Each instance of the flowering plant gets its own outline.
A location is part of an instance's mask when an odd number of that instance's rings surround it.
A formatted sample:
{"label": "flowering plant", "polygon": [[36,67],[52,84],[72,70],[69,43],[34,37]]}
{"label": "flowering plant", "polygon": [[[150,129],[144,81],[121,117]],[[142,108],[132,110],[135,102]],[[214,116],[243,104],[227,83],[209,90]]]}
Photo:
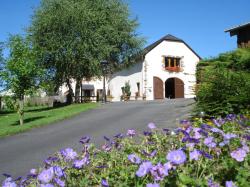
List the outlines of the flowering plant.
{"label": "flowering plant", "polygon": [[168,71],[176,72],[180,72],[181,71],[181,67],[176,66],[174,67],[166,67],[164,68]]}
{"label": "flowering plant", "polygon": [[129,129],[126,135],[118,134],[111,138],[104,136],[105,143],[101,148],[97,148],[92,144],[90,144],[90,137],[84,137],[79,140],[82,145],[82,150],[80,154],[70,148],[64,149],[45,160],[43,168],[37,169],[32,169],[26,177],[14,180],[8,174],[6,179],[3,183],[3,186],[65,186],[146,186],[148,187],[159,186],[224,186],[228,187],[235,186],[250,186],[250,156],[249,152],[250,140],[250,133],[249,119],[243,116],[229,115],[223,119],[214,119],[203,124],[186,120],[180,121],[180,127],[171,131],[168,129],[161,129],[151,122],[148,126],[149,130],[140,135],[133,129]]}

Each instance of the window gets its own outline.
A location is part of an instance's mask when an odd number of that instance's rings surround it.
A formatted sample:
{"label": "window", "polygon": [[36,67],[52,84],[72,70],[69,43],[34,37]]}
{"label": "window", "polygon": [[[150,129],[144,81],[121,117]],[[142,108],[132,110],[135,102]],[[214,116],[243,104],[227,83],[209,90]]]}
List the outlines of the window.
{"label": "window", "polygon": [[180,58],[170,57],[165,57],[165,69],[169,71],[176,71],[176,72],[180,71]]}

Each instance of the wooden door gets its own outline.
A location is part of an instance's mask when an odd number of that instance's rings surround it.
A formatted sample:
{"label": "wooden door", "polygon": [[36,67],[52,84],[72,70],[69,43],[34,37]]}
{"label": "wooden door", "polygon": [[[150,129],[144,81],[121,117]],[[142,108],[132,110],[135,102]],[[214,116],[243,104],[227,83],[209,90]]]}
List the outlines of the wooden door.
{"label": "wooden door", "polygon": [[154,99],[163,99],[163,82],[160,78],[156,77],[153,77],[153,81],[154,95]]}
{"label": "wooden door", "polygon": [[177,78],[176,77],[174,82],[175,84],[175,98],[184,98],[184,85],[183,81]]}

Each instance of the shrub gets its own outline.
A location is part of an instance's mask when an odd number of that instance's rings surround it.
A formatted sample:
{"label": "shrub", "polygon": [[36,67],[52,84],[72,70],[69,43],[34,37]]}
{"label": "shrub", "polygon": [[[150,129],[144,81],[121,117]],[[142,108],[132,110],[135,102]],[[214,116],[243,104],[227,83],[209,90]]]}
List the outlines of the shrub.
{"label": "shrub", "polygon": [[224,115],[231,113],[240,113],[242,109],[249,109],[250,105],[250,74],[249,70],[250,60],[250,49],[239,49],[233,52],[222,54],[217,58],[212,59],[203,61],[197,66],[197,72],[198,88],[196,93],[198,102],[196,109],[198,111],[204,110],[209,115]]}
{"label": "shrub", "polygon": [[131,96],[130,85],[129,81],[127,82],[125,82],[124,91],[126,95],[126,96],[130,97]]}
{"label": "shrub", "polygon": [[10,96],[4,96],[3,99],[4,107],[5,105],[6,109],[10,110],[14,110],[15,108],[15,104],[16,102],[14,98]]}
{"label": "shrub", "polygon": [[243,116],[229,115],[226,118],[214,119],[202,125],[198,122],[192,123],[186,120],[181,121],[180,127],[172,131],[168,129],[158,129],[154,123],[148,124],[149,130],[144,132],[143,135],[137,134],[135,130],[131,129],[127,131],[127,135],[118,134],[111,138],[105,137],[105,144],[99,149],[90,143],[90,137],[81,137],[82,150],[79,154],[70,148],[65,148],[53,156],[46,159],[44,167],[37,170],[33,168],[27,177],[21,180],[14,181],[9,175],[2,185],[18,183],[18,185],[31,186],[43,186],[47,185],[64,186],[151,186],[227,186],[250,186],[250,160],[249,147],[250,143],[249,128],[249,119]]}

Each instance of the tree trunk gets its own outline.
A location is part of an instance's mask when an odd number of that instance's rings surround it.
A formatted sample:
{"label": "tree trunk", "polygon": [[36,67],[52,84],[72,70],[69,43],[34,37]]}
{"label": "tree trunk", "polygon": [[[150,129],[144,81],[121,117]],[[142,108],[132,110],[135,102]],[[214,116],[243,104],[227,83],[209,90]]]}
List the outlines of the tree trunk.
{"label": "tree trunk", "polygon": [[23,125],[24,121],[24,100],[23,96],[21,96],[18,101],[18,111],[17,111],[19,115],[20,126],[21,125]]}
{"label": "tree trunk", "polygon": [[80,103],[80,93],[81,83],[81,79],[76,79],[75,94],[75,103]]}
{"label": "tree trunk", "polygon": [[66,103],[68,104],[72,104],[73,100],[73,94],[74,96],[73,91],[69,78],[68,80],[67,78],[66,83],[69,89],[69,92],[66,97],[67,97],[67,99]]}

